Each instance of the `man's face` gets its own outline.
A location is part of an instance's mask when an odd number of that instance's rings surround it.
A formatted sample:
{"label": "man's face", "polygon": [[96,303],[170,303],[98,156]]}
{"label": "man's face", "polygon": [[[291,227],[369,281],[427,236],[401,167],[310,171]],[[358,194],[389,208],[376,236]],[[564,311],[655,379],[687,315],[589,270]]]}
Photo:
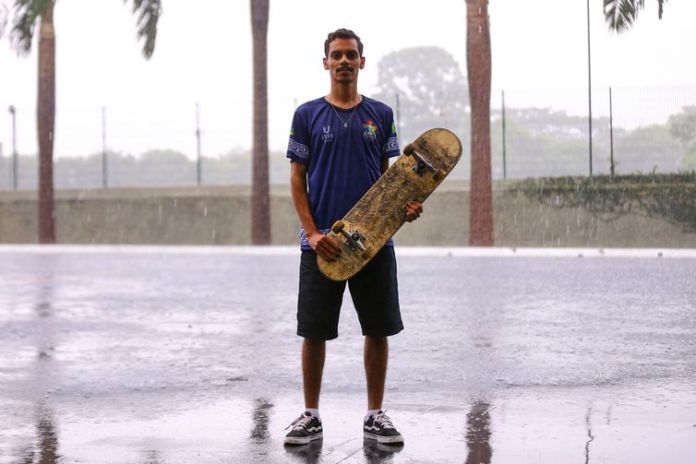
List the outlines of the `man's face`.
{"label": "man's face", "polygon": [[363,68],[365,63],[365,58],[360,56],[357,41],[356,39],[350,39],[338,38],[329,43],[328,57],[323,58],[324,68],[330,71],[331,79],[340,83],[350,83],[357,80],[359,70]]}

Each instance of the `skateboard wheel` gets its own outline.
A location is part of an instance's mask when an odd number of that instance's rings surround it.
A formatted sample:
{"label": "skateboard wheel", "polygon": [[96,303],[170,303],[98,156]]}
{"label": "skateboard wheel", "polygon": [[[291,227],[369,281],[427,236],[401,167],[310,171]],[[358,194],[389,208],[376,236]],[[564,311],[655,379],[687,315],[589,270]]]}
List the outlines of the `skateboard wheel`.
{"label": "skateboard wheel", "polygon": [[339,220],[334,223],[331,229],[333,233],[338,234],[339,234],[344,227],[344,222]]}
{"label": "skateboard wheel", "polygon": [[404,149],[404,154],[410,156],[414,154],[415,152],[415,147],[412,145],[414,144],[408,144]]}
{"label": "skateboard wheel", "polygon": [[434,179],[436,182],[440,182],[446,175],[445,171],[441,170],[439,170],[433,175]]}

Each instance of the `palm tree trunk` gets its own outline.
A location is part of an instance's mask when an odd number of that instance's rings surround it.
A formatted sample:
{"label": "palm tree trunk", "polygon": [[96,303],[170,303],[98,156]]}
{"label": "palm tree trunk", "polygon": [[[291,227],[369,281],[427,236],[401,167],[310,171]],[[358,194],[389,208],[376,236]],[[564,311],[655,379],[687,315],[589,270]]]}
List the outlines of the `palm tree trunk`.
{"label": "palm tree trunk", "polygon": [[55,35],[53,21],[53,15],[54,1],[49,1],[44,12],[41,16],[38,59],[38,90],[37,117],[39,156],[39,209],[38,213],[39,243],[55,243],[56,239],[55,228],[53,170],[53,153],[55,110]]}
{"label": "palm tree trunk", "polygon": [[491,75],[491,49],[487,6],[489,0],[467,0],[467,62],[471,112],[471,177],[470,200],[470,227],[469,244],[473,246],[493,246],[492,193],[491,168],[490,113]]}
{"label": "palm tree trunk", "polygon": [[269,179],[268,140],[267,66],[267,34],[269,15],[269,0],[251,0],[251,13],[253,44],[253,104],[252,191],[252,216],[251,229],[252,245],[266,245],[271,243]]}

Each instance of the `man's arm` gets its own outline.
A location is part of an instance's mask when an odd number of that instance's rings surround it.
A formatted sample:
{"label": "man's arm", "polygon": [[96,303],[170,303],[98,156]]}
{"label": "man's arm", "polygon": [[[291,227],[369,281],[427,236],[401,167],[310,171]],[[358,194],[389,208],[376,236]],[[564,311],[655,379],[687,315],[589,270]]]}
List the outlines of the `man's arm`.
{"label": "man's arm", "polygon": [[307,191],[307,175],[306,166],[297,162],[291,162],[291,192],[295,208],[310,245],[313,250],[329,261],[333,261],[340,252],[340,248],[334,239],[321,233],[317,228],[313,217],[311,213]]}

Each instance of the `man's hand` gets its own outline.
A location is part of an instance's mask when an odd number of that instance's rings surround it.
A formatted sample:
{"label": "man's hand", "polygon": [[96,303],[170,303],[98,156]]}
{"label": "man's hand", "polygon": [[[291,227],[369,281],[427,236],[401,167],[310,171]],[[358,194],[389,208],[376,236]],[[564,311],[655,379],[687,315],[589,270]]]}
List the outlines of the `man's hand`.
{"label": "man's hand", "polygon": [[414,201],[409,201],[405,206],[406,221],[411,222],[417,219],[423,211],[423,207],[421,203]]}
{"label": "man's hand", "polygon": [[329,261],[334,261],[340,254],[340,248],[335,239],[318,231],[314,232],[307,236],[310,247],[319,255]]}

